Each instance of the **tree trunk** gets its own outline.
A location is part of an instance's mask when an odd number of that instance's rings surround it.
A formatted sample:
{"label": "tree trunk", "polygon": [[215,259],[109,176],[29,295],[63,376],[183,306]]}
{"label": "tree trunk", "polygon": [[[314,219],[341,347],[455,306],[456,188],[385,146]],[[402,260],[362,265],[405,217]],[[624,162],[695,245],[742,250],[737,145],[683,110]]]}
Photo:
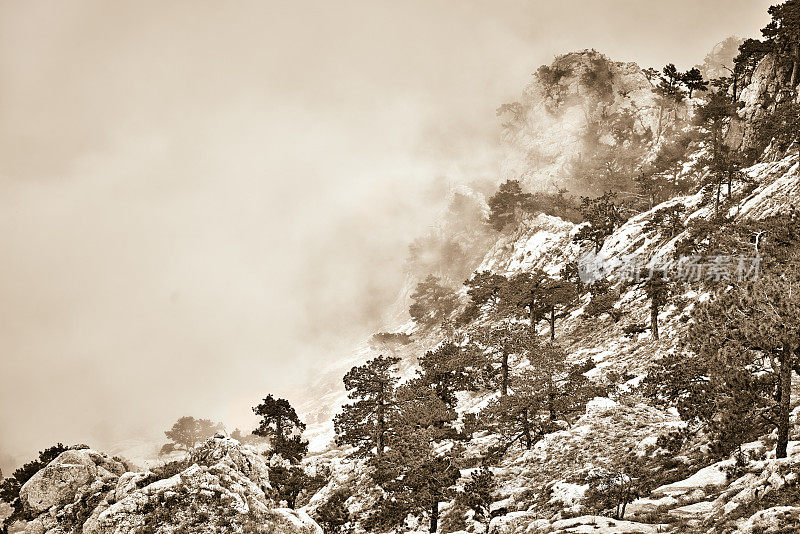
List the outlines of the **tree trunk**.
{"label": "tree trunk", "polygon": [[778,439],[776,447],[776,458],[785,458],[787,455],[787,451],[790,423],[791,378],[791,358],[794,350],[785,351],[781,353],[779,379],[780,395],[778,411]]}
{"label": "tree trunk", "polygon": [[[376,431],[377,433],[376,440],[377,456],[382,456],[384,445],[384,438],[385,416],[383,399],[381,394],[381,397],[378,402],[377,413],[377,427]],[[384,389],[382,385],[380,389]]]}
{"label": "tree trunk", "polygon": [[728,184],[727,182],[728,190],[728,200],[730,201],[732,197],[732,188],[733,174],[733,170],[729,168],[728,173]]}
{"label": "tree trunk", "polygon": [[432,503],[430,523],[430,532],[433,533],[437,532],[438,528],[438,519],[439,505],[438,498],[434,497],[434,502]]}
{"label": "tree trunk", "polygon": [[658,308],[654,301],[651,304],[651,331],[653,339],[657,340],[659,339],[658,322]]}
{"label": "tree trunk", "polygon": [[502,375],[501,390],[502,396],[506,396],[508,392],[509,370],[509,362],[508,364],[509,357],[508,350],[504,347],[502,355]]}
{"label": "tree trunk", "polygon": [[550,335],[551,341],[554,341],[555,337],[555,307],[551,307],[550,314],[550,323],[551,331]]}
{"label": "tree trunk", "polygon": [[524,419],[523,424],[523,438],[525,439],[526,449],[530,450],[532,446],[532,440],[530,431],[530,427],[528,419],[528,408],[523,408],[522,415]]}
{"label": "tree trunk", "polygon": [[623,496],[623,500],[621,509],[618,520],[623,520],[624,518],[627,504],[630,498],[629,491],[630,491],[628,486],[626,486],[625,492]]}

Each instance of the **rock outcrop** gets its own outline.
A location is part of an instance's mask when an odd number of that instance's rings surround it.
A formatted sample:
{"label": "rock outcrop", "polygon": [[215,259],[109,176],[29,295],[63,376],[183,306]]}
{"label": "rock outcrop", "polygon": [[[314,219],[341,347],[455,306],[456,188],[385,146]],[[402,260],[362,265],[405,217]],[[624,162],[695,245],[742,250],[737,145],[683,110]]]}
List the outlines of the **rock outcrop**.
{"label": "rock outcrop", "polygon": [[296,534],[321,534],[322,530],[305,512],[276,507],[269,479],[269,468],[263,457],[251,448],[223,435],[216,435],[191,451],[186,459],[170,463],[152,472],[128,472],[124,463],[92,450],[70,450],[61,454],[26,483],[20,494],[28,515],[34,518],[24,527],[27,534],[57,534],[73,532],[92,534],[147,532],[161,533],[184,532],[200,533],[237,532]]}
{"label": "rock outcrop", "polygon": [[54,507],[59,507],[72,503],[77,495],[81,495],[110,481],[114,481],[126,471],[126,466],[121,462],[89,449],[69,450],[62,453],[25,483],[20,492],[20,497],[27,513],[37,515],[43,513]]}

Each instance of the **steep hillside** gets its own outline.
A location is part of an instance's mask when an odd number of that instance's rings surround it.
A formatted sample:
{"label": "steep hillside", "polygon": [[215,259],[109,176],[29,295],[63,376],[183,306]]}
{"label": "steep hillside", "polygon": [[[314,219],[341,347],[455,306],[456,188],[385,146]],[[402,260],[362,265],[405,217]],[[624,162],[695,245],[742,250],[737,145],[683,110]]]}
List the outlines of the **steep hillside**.
{"label": "steep hillside", "polygon": [[[576,224],[545,214],[533,215],[499,236],[475,271],[507,276],[540,271],[557,278],[567,264],[576,264],[584,284],[603,279],[617,289],[612,312],[591,316],[585,312],[592,298],[588,290],[557,324],[554,341],[565,348],[569,362],[580,363],[591,357],[593,367],[585,375],[605,390],[608,398],[597,397],[586,405],[585,412],[555,423],[530,449],[512,445],[490,468],[495,480],[490,517],[480,517],[456,498],[441,500],[442,532],[731,532],[788,532],[800,527],[795,468],[800,459],[800,449],[790,446],[788,459],[776,460],[771,435],[744,446],[740,457],[713,463],[706,434],[682,421],[677,412],[644,399],[640,385],[655,361],[675,351],[689,326],[692,309],[708,295],[702,284],[684,287],[658,312],[659,339],[648,331],[652,306],[643,286],[632,282],[633,273],[663,266],[687,269],[676,249],[690,234],[691,223],[715,217],[713,186],[708,185],[689,195],[677,196],[632,217],[606,237],[600,250],[575,241],[585,224]],[[574,178],[574,154],[600,146],[621,148],[649,132],[648,147],[635,157],[647,158],[654,148],[682,133],[664,128],[664,110],[638,66],[611,62],[593,51],[564,56],[538,75],[520,102],[502,108],[509,140],[520,157],[508,165],[535,187]],[[743,171],[730,192],[721,186],[724,198],[736,198],[724,207],[728,218],[758,220],[789,211],[800,199],[800,162],[795,147],[787,152],[770,151]],[[369,514],[384,496],[371,480],[369,462],[352,458],[348,447],[332,447],[306,462],[330,466],[333,481],[313,498],[307,508],[312,515],[336,492],[346,492],[354,531],[364,531],[359,518]],[[467,341],[493,320],[485,311],[464,324],[425,331],[412,323],[398,324],[397,331],[411,333],[414,341],[405,345],[364,346],[352,361],[359,364],[381,352],[401,357],[400,382],[415,377],[417,357],[443,343]],[[769,56],[763,60],[739,97],[742,104],[727,133],[729,139],[746,145],[754,124],[785,74]],[[476,468],[502,444],[501,436],[485,430],[442,447],[462,447],[458,490],[464,490]],[[596,514],[607,506],[603,492],[634,476],[625,473],[639,463],[658,466],[629,502],[625,521]],[[596,116],[632,116],[636,121],[624,140],[607,137],[587,141],[586,131],[596,127]],[[456,408],[461,425],[499,398],[498,391],[460,392]],[[701,142],[682,160],[680,173],[701,184],[711,172],[699,162],[708,157],[709,147]],[[670,233],[656,222],[662,212],[680,207],[679,231]],[[673,125],[691,119],[696,102],[688,102],[672,110]],[[524,373],[531,365],[524,358],[511,358],[512,373]],[[341,391],[325,397],[326,408],[346,401]],[[423,531],[423,525],[408,517],[402,529]],[[550,337],[550,326],[540,323],[536,331],[543,338]],[[597,91],[597,75],[607,83],[606,89]],[[466,287],[458,295],[467,303]]]}
{"label": "steep hillside", "polygon": [[[172,462],[154,462],[138,472],[123,459],[75,446],[43,461],[17,489],[15,530],[28,533],[247,532],[328,533],[426,532],[494,534],[574,532],[641,533],[800,532],[800,412],[795,401],[783,404],[789,425],[787,455],[780,459],[778,430],[759,431],[725,449],[712,429],[713,418],[687,417],[679,402],[653,391],[653,372],[668,357],[687,358],[686,341],[706,303],[727,292],[746,276],[759,276],[761,230],[748,226],[735,256],[694,254],[698,249],[714,250],[715,230],[789,214],[800,200],[800,158],[797,140],[783,148],[774,143],[748,159],[730,156],[730,150],[760,148],[760,125],[787,96],[788,65],[772,54],[761,57],[738,94],[722,90],[714,95],[725,104],[711,110],[712,99],[672,95],[635,64],[615,63],[593,50],[561,56],[538,71],[519,101],[500,108],[510,155],[505,171],[534,191],[564,186],[579,194],[597,193],[574,208],[586,221],[574,223],[552,215],[521,188],[517,197],[527,199],[509,208],[467,191],[438,230],[418,243],[408,282],[395,303],[393,328],[370,338],[322,371],[298,408],[312,453],[281,457],[279,446],[303,446],[283,435],[286,413],[276,416],[273,441],[261,451],[219,433]],[[446,283],[430,291],[444,306],[410,321],[407,309],[422,272],[439,274]],[[779,363],[762,355],[760,366],[743,367],[729,382],[742,388],[763,384]],[[650,170],[668,192],[660,196],[639,189]],[[506,209],[511,222],[492,230],[486,216],[491,209]],[[796,399],[797,385],[784,380],[775,400]],[[654,289],[657,270],[664,272],[669,291]],[[724,110],[719,126],[697,119]],[[602,194],[607,187],[628,195],[622,202]],[[735,419],[739,411],[712,417]],[[792,228],[784,243],[794,247]],[[453,256],[437,254],[442,244]],[[780,370],[798,373],[782,361]],[[654,170],[660,157],[669,163]]]}

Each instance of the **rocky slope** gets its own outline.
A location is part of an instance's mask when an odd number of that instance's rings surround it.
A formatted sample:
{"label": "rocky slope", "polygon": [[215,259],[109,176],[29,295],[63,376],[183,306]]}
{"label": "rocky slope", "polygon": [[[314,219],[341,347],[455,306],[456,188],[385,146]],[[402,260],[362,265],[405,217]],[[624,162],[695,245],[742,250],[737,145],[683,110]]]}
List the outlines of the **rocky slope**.
{"label": "rocky slope", "polygon": [[[595,381],[613,384],[612,398],[590,401],[586,413],[538,442],[531,451],[512,449],[491,469],[497,482],[491,523],[468,517],[449,522],[458,512],[452,502],[442,503],[443,532],[537,533],[554,532],[800,532],[800,502],[797,478],[800,447],[792,446],[789,458],[775,461],[773,435],[745,446],[745,457],[709,465],[702,459],[703,441],[696,443],[697,456],[676,456],[663,445],[686,426],[675,413],[649,405],[635,390],[654,361],[674,350],[693,307],[704,295],[689,289],[659,313],[661,339],[653,340],[649,333],[629,334],[625,327],[649,323],[649,303],[641,287],[623,284],[616,306],[622,319],[589,318],[581,313],[589,297],[557,326],[556,338],[575,362],[590,356],[598,365],[588,373]],[[671,237],[647,226],[658,210],[675,205],[684,205],[683,223],[712,215],[706,190],[695,194],[674,198],[630,219],[612,234],[597,253],[572,242],[580,227],[557,218],[540,214],[497,240],[478,268],[506,275],[538,269],[555,275],[567,261],[577,261],[586,276],[604,276],[615,282],[623,282],[632,263],[643,267],[670,259],[683,232]],[[508,132],[523,154],[516,163],[530,182],[544,181],[564,171],[567,151],[580,149],[584,141],[575,134],[588,119],[570,108],[580,105],[582,72],[591,72],[599,57],[586,53],[565,56],[570,75],[563,75],[559,98],[544,93],[541,80],[533,82],[519,106],[504,110],[511,115]],[[788,210],[800,200],[800,162],[796,149],[784,154],[767,153],[760,162],[744,170],[752,185],[737,185],[733,193],[740,198],[730,210],[730,216],[758,219]],[[629,504],[625,522],[599,516],[586,497],[588,475],[599,470],[613,470],[625,456],[669,459],[670,473],[664,473],[664,484]],[[333,492],[342,488],[352,494],[346,504],[355,515],[371,507],[377,497],[362,462],[346,459],[347,451],[332,447],[310,460],[330,466],[334,478],[307,506],[311,512]],[[635,105],[643,130],[655,127],[657,105],[647,97],[649,83],[634,66],[608,64],[614,96],[588,95],[589,109],[620,109]],[[741,95],[743,105],[728,134],[731,142],[746,143],[753,120],[762,112],[784,74],[767,57]],[[403,376],[413,375],[415,358],[444,340],[458,338],[458,332],[415,332],[412,324],[398,325],[398,329],[414,332],[414,343],[393,347],[363,347],[358,363],[387,350],[403,358]],[[465,444],[465,458],[479,458],[498,437],[479,433]],[[460,395],[458,413],[478,412],[492,397],[492,393]],[[687,160],[686,172],[701,178],[703,169],[692,168]],[[472,469],[463,469],[459,487],[466,482]],[[542,120],[560,120],[557,125],[533,124]],[[532,152],[545,156],[530,164]],[[559,146],[543,143],[550,135]],[[549,327],[543,326],[539,333],[549,335]]]}
{"label": "rocky slope", "polygon": [[54,534],[81,532],[88,534],[230,532],[274,534],[321,534],[322,530],[305,512],[277,507],[272,497],[268,467],[263,456],[251,448],[223,435],[218,434],[192,450],[185,460],[169,464],[153,471],[132,472],[123,461],[90,449],[65,451],[32,477],[22,488],[20,495],[29,522],[12,526],[12,531],[23,531],[27,534]]}

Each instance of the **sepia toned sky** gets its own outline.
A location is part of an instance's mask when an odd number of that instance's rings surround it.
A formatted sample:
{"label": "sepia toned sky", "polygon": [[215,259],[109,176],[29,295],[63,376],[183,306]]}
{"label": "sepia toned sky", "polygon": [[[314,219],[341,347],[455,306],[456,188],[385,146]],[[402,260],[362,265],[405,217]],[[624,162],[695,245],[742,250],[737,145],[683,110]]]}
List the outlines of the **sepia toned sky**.
{"label": "sepia toned sky", "polygon": [[402,264],[410,240],[424,232],[453,184],[492,177],[497,165],[495,107],[515,98],[536,68],[560,53],[593,47],[616,59],[658,66],[670,61],[688,69],[728,35],[755,36],[767,20],[768,1],[756,0],[497,0],[137,1],[2,1],[0,10],[0,466],[25,459],[55,442],[84,442],[101,449],[121,440],[154,436],[182,415],[214,418],[233,426],[253,424],[249,408],[269,391],[292,399],[319,369],[346,352],[355,341],[383,326],[383,313],[403,283]]}

